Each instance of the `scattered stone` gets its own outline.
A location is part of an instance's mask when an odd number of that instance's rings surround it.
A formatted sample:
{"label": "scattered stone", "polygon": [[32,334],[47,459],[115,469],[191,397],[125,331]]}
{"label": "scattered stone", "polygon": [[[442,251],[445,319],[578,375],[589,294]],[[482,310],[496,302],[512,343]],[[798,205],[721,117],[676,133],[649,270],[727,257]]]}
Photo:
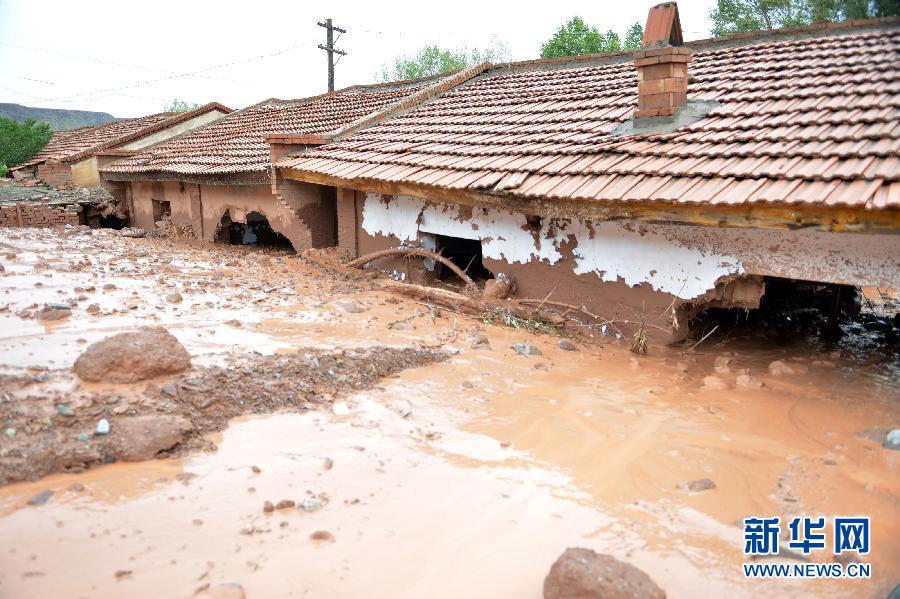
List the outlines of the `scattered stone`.
{"label": "scattered stone", "polygon": [[74,416],[75,414],[74,410],[68,406],[59,403],[56,407],[59,415],[69,417]]}
{"label": "scattered stone", "polygon": [[147,235],[147,231],[143,229],[126,227],[120,230],[119,233],[121,236],[131,238],[141,238]]}
{"label": "scattered stone", "polygon": [[49,305],[35,312],[34,317],[38,320],[51,321],[58,320],[69,317],[72,313],[71,308],[64,305],[55,304]]}
{"label": "scattered stone", "polygon": [[40,506],[44,504],[54,495],[54,491],[49,489],[41,492],[34,496],[28,501],[28,505],[36,506]]}
{"label": "scattered stone", "polygon": [[178,393],[177,386],[173,383],[167,383],[162,386],[160,390],[162,394],[171,397],[177,397]]}
{"label": "scattered stone", "polygon": [[16,434],[16,429],[12,427],[9,427],[5,429],[5,434],[10,438],[15,438]]}
{"label": "scattered stone", "polygon": [[78,433],[76,436],[77,440],[82,442],[86,442],[90,440],[90,436],[86,433]]}
{"label": "scattered stone", "polygon": [[310,497],[306,497],[300,501],[298,507],[302,510],[308,512],[314,512],[319,510],[323,508],[322,502],[315,498]]}
{"label": "scattered stone", "polygon": [[476,348],[490,348],[490,344],[489,340],[487,336],[482,334],[483,335],[476,335],[470,338],[470,343],[471,347]]}
{"label": "scattered stone", "polygon": [[121,418],[115,420],[115,426],[110,437],[114,442],[116,459],[127,461],[143,461],[151,459],[158,453],[171,448],[180,442],[188,432],[192,430],[192,424],[183,417],[172,415],[146,415]]}
{"label": "scattered stone", "polygon": [[85,490],[85,486],[83,484],[79,483],[74,483],[69,486],[67,490],[71,492],[82,492]]}
{"label": "scattered stone", "polygon": [[239,533],[243,535],[251,535],[255,532],[255,528],[253,524],[246,524],[240,529]]}
{"label": "scattered stone", "polygon": [[775,376],[789,376],[795,374],[795,370],[790,366],[783,361],[777,360],[770,363],[768,368],[770,373]]}
{"label": "scattered stone", "polygon": [[114,575],[117,580],[120,580],[124,578],[129,577],[133,574],[133,570],[117,570]]}
{"label": "scattered stone", "polygon": [[274,508],[277,510],[286,509],[295,507],[296,503],[294,500],[282,499],[275,504]]}
{"label": "scattered stone", "polygon": [[564,339],[564,340],[559,341],[558,346],[561,349],[567,351],[576,351],[578,350],[577,346],[573,343],[569,341]]}
{"label": "scattered stone", "polygon": [[702,389],[707,390],[722,390],[727,389],[727,384],[720,378],[714,375],[710,375],[703,378],[703,382]]}
{"label": "scattered stone", "polygon": [[264,512],[269,513],[274,511],[275,507],[270,501],[265,501],[264,503],[263,510]]}
{"label": "scattered stone", "polygon": [[100,419],[95,428],[94,434],[100,436],[109,434],[110,430],[110,422],[106,419]]}
{"label": "scattered stone", "polygon": [[454,356],[459,354],[460,353],[460,349],[454,346],[449,345],[444,347],[444,349],[449,355]]}
{"label": "scattered stone", "polygon": [[708,478],[703,478],[680,483],[678,487],[682,490],[690,492],[700,492],[717,488],[714,481]]}
{"label": "scattered stone", "polygon": [[325,458],[323,461],[323,469],[326,470],[330,470],[332,469],[334,464],[334,460],[331,458]]}
{"label": "scattered stone", "polygon": [[169,303],[175,304],[180,303],[183,301],[182,295],[178,292],[174,292],[169,294],[165,296],[165,300]]}
{"label": "scattered stone", "polygon": [[84,380],[92,382],[123,383],[133,383],[160,375],[181,372],[191,366],[190,356],[182,344],[163,327],[141,327],[132,332],[118,334],[91,345],[77,359],[73,368],[76,374]]}
{"label": "scattered stone", "polygon": [[653,582],[646,573],[631,565],[606,554],[598,554],[592,550],[584,548],[569,548],[556,560],[544,581],[543,592],[543,599],[665,599],[665,592]]}
{"label": "scattered stone", "polygon": [[741,388],[750,389],[759,389],[765,386],[764,382],[748,374],[742,374],[737,376],[736,381],[736,386]]}
{"label": "scattered stone", "polygon": [[369,308],[361,304],[352,299],[346,298],[333,301],[333,304],[345,312],[352,313],[359,313],[367,311]]}
{"label": "scattered stone", "polygon": [[257,474],[261,473],[261,470],[259,466],[255,465],[254,465],[250,467],[252,471]]}
{"label": "scattered stone", "polygon": [[335,537],[329,531],[321,530],[317,530],[310,535],[310,539],[317,542],[327,543],[331,543],[335,542]]}
{"label": "scattered stone", "polygon": [[887,433],[882,444],[884,448],[894,450],[900,451],[900,429],[894,429]]}
{"label": "scattered stone", "polygon": [[529,343],[525,342],[520,342],[512,345],[511,348],[515,351],[520,355],[528,356],[531,355],[543,355],[542,351],[535,346]]}
{"label": "scattered stone", "polygon": [[483,299],[507,299],[514,290],[515,286],[514,282],[509,276],[504,273],[498,273],[497,278],[486,280],[482,293]]}
{"label": "scattered stone", "polygon": [[194,595],[198,599],[246,599],[246,595],[242,586],[236,583],[227,583],[208,588]]}
{"label": "scattered stone", "polygon": [[100,308],[99,304],[95,303],[93,303],[86,307],[86,312],[93,315],[97,314],[100,312]]}

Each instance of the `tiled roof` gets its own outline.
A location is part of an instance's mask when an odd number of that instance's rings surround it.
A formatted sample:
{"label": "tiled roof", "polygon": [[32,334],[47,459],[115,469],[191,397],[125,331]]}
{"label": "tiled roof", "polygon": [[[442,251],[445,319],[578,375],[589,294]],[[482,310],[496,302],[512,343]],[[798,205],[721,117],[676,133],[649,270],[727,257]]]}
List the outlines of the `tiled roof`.
{"label": "tiled roof", "polygon": [[37,154],[28,161],[14,167],[21,168],[35,165],[50,159],[71,162],[80,160],[100,151],[132,141],[213,110],[229,113],[231,109],[217,103],[210,103],[194,110],[180,113],[172,112],[163,112],[138,118],[118,120],[96,126],[55,133],[50,142]]}
{"label": "tiled roof", "polygon": [[695,43],[688,87],[688,100],[714,100],[720,104],[701,119],[666,135],[610,135],[633,115],[637,102],[636,69],[629,55],[551,62],[522,63],[497,67],[410,112],[313,151],[278,161],[279,167],[363,186],[365,181],[450,188],[501,196],[578,200],[726,204],[771,202],[900,209],[900,27],[895,21],[875,25],[810,28],[796,35],[741,36],[741,41]]}
{"label": "tiled roof", "polygon": [[356,86],[328,94],[300,100],[286,100],[270,99],[236,112],[205,127],[165,142],[135,156],[108,165],[100,170],[105,173],[141,173],[162,172],[187,175],[209,175],[254,172],[267,172],[270,166],[270,148],[267,138],[275,134],[300,135],[317,135],[335,132],[374,112],[400,101],[412,94],[434,84],[436,80],[432,78],[388,85]]}

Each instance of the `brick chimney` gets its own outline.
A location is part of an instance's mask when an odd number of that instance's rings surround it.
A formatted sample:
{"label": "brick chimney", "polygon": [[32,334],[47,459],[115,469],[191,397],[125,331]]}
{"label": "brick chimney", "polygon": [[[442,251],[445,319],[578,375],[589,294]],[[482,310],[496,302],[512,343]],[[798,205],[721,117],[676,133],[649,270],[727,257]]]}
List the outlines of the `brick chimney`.
{"label": "brick chimney", "polygon": [[687,64],[692,58],[691,50],[683,46],[682,34],[676,2],[665,2],[650,9],[646,26],[644,30],[642,50],[634,52],[635,65],[637,69],[638,81],[638,108],[634,118],[672,115],[687,102],[686,92],[688,79]]}

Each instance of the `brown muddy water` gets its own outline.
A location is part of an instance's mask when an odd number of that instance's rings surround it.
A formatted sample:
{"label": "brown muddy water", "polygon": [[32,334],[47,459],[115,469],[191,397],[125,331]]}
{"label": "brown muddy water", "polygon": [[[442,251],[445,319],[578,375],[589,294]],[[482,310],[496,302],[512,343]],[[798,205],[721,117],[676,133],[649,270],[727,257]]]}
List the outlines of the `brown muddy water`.
{"label": "brown muddy water", "polygon": [[[654,350],[638,358],[610,339],[563,352],[556,338],[492,326],[389,295],[370,280],[350,288],[295,257],[255,254],[232,248],[185,248],[159,240],[128,240],[110,232],[64,237],[56,231],[0,231],[0,365],[7,372],[68,369],[86,344],[148,322],[165,325],[202,364],[235,354],[289,352],[301,347],[403,346],[441,343],[452,355],[450,361],[402,371],[366,391],[336,400],[329,410],[244,417],[211,438],[219,449],[183,458],[101,466],[79,474],[60,474],[0,488],[0,597],[190,597],[220,583],[238,582],[249,597],[541,597],[541,581],[564,548],[577,545],[612,554],[646,571],[672,597],[720,596],[883,597],[900,581],[900,452],[886,451],[875,439],[900,423],[900,402],[895,363],[864,359],[842,349],[800,344],[776,347],[756,342]],[[872,579],[859,581],[764,581],[744,579],[740,519],[749,516],[866,515],[872,517]],[[36,303],[74,302],[72,317],[50,323],[18,316]],[[263,503],[314,498],[324,506],[314,512],[293,508],[264,513]],[[716,488],[692,493],[681,489],[682,482],[709,478]],[[542,356],[519,356],[509,346],[525,340],[537,346]],[[365,310],[350,313],[334,302],[352,297]],[[794,373],[772,375],[768,365],[779,359]],[[26,503],[45,489],[55,493],[41,506]],[[329,531],[334,541],[311,539],[315,531]],[[488,344],[470,344],[475,334],[487,336]],[[179,304],[165,300],[175,290],[183,296]]]}

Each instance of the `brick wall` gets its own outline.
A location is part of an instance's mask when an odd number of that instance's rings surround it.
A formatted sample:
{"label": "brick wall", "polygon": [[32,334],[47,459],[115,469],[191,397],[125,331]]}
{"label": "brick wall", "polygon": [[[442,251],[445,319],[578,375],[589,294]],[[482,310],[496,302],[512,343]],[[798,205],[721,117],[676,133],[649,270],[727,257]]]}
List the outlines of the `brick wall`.
{"label": "brick wall", "polygon": [[336,206],[337,212],[337,226],[338,246],[347,252],[354,258],[358,257],[359,253],[358,238],[358,230],[356,199],[356,190],[341,188],[337,190]]}
{"label": "brick wall", "polygon": [[76,226],[80,224],[80,212],[78,206],[57,206],[35,203],[20,203],[13,205],[5,205],[0,208],[0,227],[50,227],[68,224]]}
{"label": "brick wall", "polygon": [[38,178],[47,182],[48,184],[56,186],[63,185],[72,180],[72,172],[70,166],[62,162],[54,160],[48,160],[38,166]]}
{"label": "brick wall", "polygon": [[[299,226],[305,229],[303,237],[309,238],[309,248],[333,247],[337,240],[336,188],[284,179],[277,175],[273,180],[272,190],[277,201],[281,202],[299,217]],[[307,247],[295,247],[295,250],[299,251]]]}

